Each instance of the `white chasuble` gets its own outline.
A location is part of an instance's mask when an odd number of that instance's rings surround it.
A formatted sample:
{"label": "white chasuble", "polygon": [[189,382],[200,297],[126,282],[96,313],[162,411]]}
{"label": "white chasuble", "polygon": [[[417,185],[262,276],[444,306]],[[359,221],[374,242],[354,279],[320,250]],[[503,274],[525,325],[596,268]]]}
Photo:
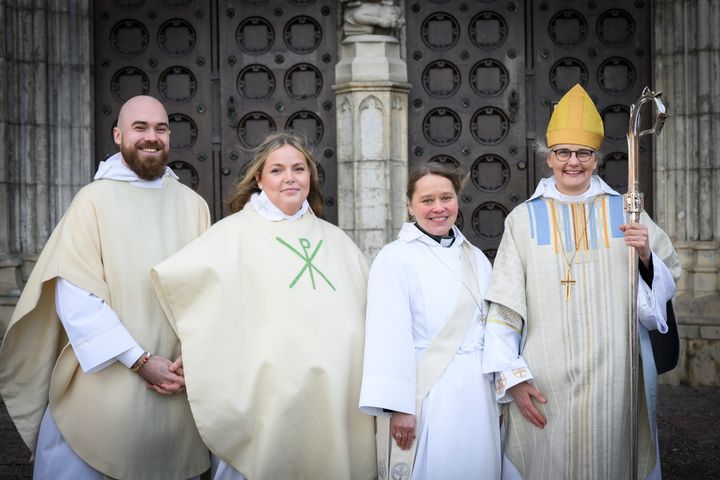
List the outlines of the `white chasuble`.
{"label": "white chasuble", "polygon": [[180,344],[155,295],[150,280],[150,268],[200,235],[209,226],[209,213],[203,199],[173,178],[166,177],[162,189],[139,189],[123,181],[99,180],[81,189],[51,236],[37,262],[14,312],[0,352],[0,389],[9,412],[26,444],[34,452],[41,420],[48,404],[54,420],[66,441],[88,465],[110,477],[141,479],[183,479],[198,475],[209,468],[208,453],[195,427],[185,395],[162,396],[147,388],[144,379],[118,362],[92,374],[83,373],[56,313],[55,302],[55,284],[58,276],[105,301],[117,314],[134,339],[151,352],[174,360],[180,353]]}
{"label": "white chasuble", "polygon": [[248,202],[243,210],[215,224],[205,235],[153,269],[154,286],[166,312],[176,324],[181,341],[188,396],[200,434],[212,452],[250,480],[315,479],[369,479],[375,476],[373,421],[357,409],[361,377],[367,266],[364,256],[342,230],[308,213],[298,220],[273,222],[262,218]]}
{"label": "white chasuble", "polygon": [[[543,197],[535,198],[515,208],[506,219],[505,230],[494,265],[493,275],[487,299],[514,312],[519,316],[517,324],[508,326],[522,333],[521,354],[531,371],[534,384],[547,400],[545,404],[534,403],[548,421],[545,429],[539,429],[524,418],[514,402],[507,405],[507,433],[505,452],[524,479],[611,479],[626,478],[629,466],[629,407],[628,248],[618,227],[625,222],[621,196],[602,194],[583,202],[567,203]],[[639,478],[645,478],[655,465],[656,453],[652,431],[654,424],[653,386],[657,377],[646,330],[641,326],[642,366],[639,406]],[[643,212],[641,222],[648,226],[651,249],[677,279],[680,265],[667,235]],[[496,381],[499,392],[517,380],[499,377]],[[495,318],[493,305],[487,324],[507,322],[507,318]],[[524,368],[516,368],[512,375],[528,375]]]}

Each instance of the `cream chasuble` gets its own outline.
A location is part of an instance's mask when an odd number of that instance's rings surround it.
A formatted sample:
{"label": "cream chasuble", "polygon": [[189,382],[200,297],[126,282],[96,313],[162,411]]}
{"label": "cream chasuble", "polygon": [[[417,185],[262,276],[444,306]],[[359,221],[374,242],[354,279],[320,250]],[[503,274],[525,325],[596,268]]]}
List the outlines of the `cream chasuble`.
{"label": "cream chasuble", "polygon": [[373,420],[357,409],[362,370],[367,269],[365,257],[343,231],[309,213],[297,220],[272,222],[261,217],[249,202],[243,210],[215,224],[206,234],[153,269],[153,282],[166,312],[175,323],[181,340],[188,397],[200,433],[212,452],[251,480],[316,479],[373,479],[376,473]]}
{"label": "cream chasuble", "polygon": [[170,177],[165,177],[163,189],[141,189],[122,181],[98,180],[83,188],[77,195],[45,246],[14,312],[0,352],[0,390],[9,412],[26,444],[34,452],[40,421],[48,402],[55,422],[72,449],[89,465],[110,477],[140,479],[177,479],[194,477],[209,468],[208,453],[195,427],[185,395],[162,396],[147,388],[143,379],[120,363],[113,364],[96,373],[83,374],[55,311],[55,278],[61,277],[103,300],[115,311],[134,339],[152,353],[174,360],[180,353],[180,345],[156,298],[149,280],[150,268],[200,235],[210,225],[206,203],[196,194]]}
{"label": "cream chasuble", "polygon": [[[508,404],[506,454],[525,479],[617,479],[626,477],[629,466],[628,312],[628,248],[618,227],[625,222],[621,196],[602,194],[580,203],[567,203],[543,197],[535,198],[515,208],[506,219],[505,231],[495,262],[488,300],[508,308],[521,317],[508,326],[522,332],[523,340],[520,353],[533,373],[534,384],[548,401],[544,404],[535,403],[548,422],[544,429],[535,427],[521,415],[515,403]],[[639,417],[639,478],[645,478],[655,464],[655,452],[644,391],[642,384]],[[679,262],[667,235],[644,212],[640,221],[648,226],[651,249],[665,264],[676,279],[680,272]],[[490,315],[487,322],[508,322],[507,318],[494,318]],[[512,373],[524,376],[523,368]],[[498,386],[502,389],[505,379],[500,378]]]}

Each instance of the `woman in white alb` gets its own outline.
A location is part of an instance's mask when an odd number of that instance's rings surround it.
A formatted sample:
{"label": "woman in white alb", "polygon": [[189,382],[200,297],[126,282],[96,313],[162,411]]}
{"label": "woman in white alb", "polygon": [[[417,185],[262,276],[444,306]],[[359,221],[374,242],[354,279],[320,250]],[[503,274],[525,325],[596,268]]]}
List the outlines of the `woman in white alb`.
{"label": "woman in white alb", "polygon": [[[400,450],[417,449],[412,476],[413,480],[447,478],[500,478],[500,450],[499,415],[491,380],[482,373],[482,351],[487,307],[482,300],[489,281],[491,265],[483,253],[471,245],[455,225],[458,212],[458,194],[463,184],[462,173],[433,162],[410,174],[407,194],[409,211],[415,222],[404,224],[397,240],[384,247],[374,261],[369,275],[365,354],[360,404],[361,411],[378,416],[378,426],[390,416],[389,434]],[[463,300],[472,304],[462,319],[458,320],[462,326],[447,356],[449,363],[432,366],[440,369],[439,378],[429,385],[429,393],[423,398],[419,420],[416,409],[416,379],[420,377],[418,363],[446,324],[450,323]],[[393,470],[393,459],[385,466],[383,447],[378,447],[379,468]],[[394,465],[396,469],[407,471],[404,466]]]}

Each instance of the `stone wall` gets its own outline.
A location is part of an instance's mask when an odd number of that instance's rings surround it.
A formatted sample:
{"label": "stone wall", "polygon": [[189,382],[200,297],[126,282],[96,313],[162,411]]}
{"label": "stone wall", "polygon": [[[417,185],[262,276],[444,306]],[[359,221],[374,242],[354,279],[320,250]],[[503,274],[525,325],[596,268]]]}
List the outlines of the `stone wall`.
{"label": "stone wall", "polygon": [[655,89],[662,90],[669,108],[669,117],[662,135],[657,139],[655,173],[655,209],[657,222],[672,238],[684,267],[676,301],[681,337],[681,366],[663,378],[670,383],[686,382],[695,385],[720,385],[720,36],[717,27],[720,23],[720,0],[659,0],[654,3],[654,61]]}
{"label": "stone wall", "polygon": [[93,148],[92,59],[92,2],[88,0],[49,2],[38,0],[5,0],[0,7],[0,101],[0,217],[4,220],[0,233],[0,333],[4,331],[21,289],[37,256],[77,190],[92,179],[94,168]]}

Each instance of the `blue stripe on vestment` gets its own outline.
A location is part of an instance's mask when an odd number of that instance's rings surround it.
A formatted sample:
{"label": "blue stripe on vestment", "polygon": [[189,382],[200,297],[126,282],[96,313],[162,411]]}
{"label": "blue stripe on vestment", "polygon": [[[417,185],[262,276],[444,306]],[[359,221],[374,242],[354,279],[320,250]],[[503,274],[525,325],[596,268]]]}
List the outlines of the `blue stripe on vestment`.
{"label": "blue stripe on vestment", "polygon": [[613,238],[620,238],[624,236],[623,232],[620,231],[619,226],[625,223],[625,216],[623,206],[623,197],[619,195],[610,195],[609,198],[611,228],[611,234]]}
{"label": "blue stripe on vestment", "polygon": [[534,229],[536,236],[538,245],[550,245],[550,228],[551,226],[549,221],[547,205],[544,199],[539,197],[529,202],[528,210],[530,215],[531,225],[534,217]]}
{"label": "blue stripe on vestment", "polygon": [[596,221],[596,215],[595,202],[587,203],[587,209],[589,217],[588,220],[589,225],[588,229],[588,233],[590,244],[590,249],[598,249],[598,235]]}
{"label": "blue stripe on vestment", "polygon": [[[570,205],[565,204],[561,204],[563,222],[562,226],[563,230],[563,237],[565,241],[565,252],[569,253],[575,250],[573,230],[573,216]],[[560,221],[559,217],[557,221]]]}

